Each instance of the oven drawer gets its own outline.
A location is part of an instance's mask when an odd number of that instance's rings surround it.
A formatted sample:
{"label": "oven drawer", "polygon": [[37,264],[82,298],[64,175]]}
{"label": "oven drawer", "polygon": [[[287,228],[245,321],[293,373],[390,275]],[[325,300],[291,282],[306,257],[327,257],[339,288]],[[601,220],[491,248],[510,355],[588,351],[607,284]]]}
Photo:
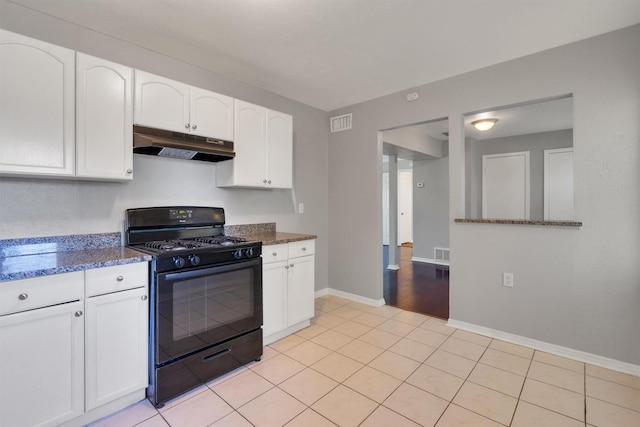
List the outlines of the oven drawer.
{"label": "oven drawer", "polygon": [[84,286],[83,272],[68,273],[11,281],[2,283],[0,287],[0,315],[9,314],[83,299],[84,293],[83,284]]}
{"label": "oven drawer", "polygon": [[289,247],[287,243],[282,244],[263,246],[262,252],[263,264],[285,261],[289,258]]}
{"label": "oven drawer", "polygon": [[167,401],[191,389],[253,361],[261,359],[263,351],[262,329],[259,329],[212,347],[201,351],[172,363],[155,369],[155,392],[151,399],[155,406],[162,405]]}
{"label": "oven drawer", "polygon": [[142,287],[146,286],[148,282],[149,271],[147,262],[141,262],[87,270],[85,272],[86,276],[86,296],[88,297]]}
{"label": "oven drawer", "polygon": [[315,240],[306,240],[302,241],[293,242],[289,243],[289,258],[295,258],[315,254]]}

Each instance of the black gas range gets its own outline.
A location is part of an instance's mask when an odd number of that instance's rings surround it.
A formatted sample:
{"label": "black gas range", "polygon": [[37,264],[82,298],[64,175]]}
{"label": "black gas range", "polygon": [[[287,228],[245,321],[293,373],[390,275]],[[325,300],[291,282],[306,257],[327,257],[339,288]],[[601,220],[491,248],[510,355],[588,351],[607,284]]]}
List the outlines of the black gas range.
{"label": "black gas range", "polygon": [[261,243],[224,235],[225,214],[222,208],[210,207],[176,206],[129,209],[126,213],[126,242],[129,247],[153,255],[150,270],[150,383],[147,394],[153,404],[158,407],[186,391],[254,360],[260,360],[262,353],[262,280]]}

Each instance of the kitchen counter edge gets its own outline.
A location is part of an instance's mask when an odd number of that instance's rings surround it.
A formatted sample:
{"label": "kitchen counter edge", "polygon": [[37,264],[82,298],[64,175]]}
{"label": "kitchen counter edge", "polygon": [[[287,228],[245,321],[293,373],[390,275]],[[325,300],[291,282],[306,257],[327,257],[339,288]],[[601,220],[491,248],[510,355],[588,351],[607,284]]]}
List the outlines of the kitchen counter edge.
{"label": "kitchen counter edge", "polygon": [[317,235],[281,232],[269,232],[265,233],[242,234],[238,236],[251,241],[261,241],[264,246],[271,245],[282,244],[300,241],[317,239]]}
{"label": "kitchen counter edge", "polygon": [[129,248],[117,246],[101,248],[26,255],[0,258],[0,283],[10,281],[92,269],[111,266],[150,261],[153,257]]}

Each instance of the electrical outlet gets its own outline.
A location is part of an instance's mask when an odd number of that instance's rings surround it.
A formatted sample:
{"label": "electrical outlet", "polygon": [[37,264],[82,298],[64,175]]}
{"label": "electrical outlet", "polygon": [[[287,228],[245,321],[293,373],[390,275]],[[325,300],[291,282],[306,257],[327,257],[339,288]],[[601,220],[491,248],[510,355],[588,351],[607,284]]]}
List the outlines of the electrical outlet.
{"label": "electrical outlet", "polygon": [[304,212],[304,205],[303,203],[299,203],[298,206],[298,210],[299,214],[303,214]]}
{"label": "electrical outlet", "polygon": [[503,286],[508,287],[513,287],[514,285],[514,277],[513,273],[503,273]]}

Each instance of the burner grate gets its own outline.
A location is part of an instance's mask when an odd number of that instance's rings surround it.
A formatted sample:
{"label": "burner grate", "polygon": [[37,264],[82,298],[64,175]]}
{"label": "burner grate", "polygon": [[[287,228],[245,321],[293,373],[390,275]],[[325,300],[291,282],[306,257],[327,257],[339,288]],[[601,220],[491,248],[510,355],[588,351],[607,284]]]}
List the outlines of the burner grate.
{"label": "burner grate", "polygon": [[165,240],[161,241],[151,241],[145,243],[145,247],[159,251],[166,251],[179,250],[199,248],[205,246],[198,242],[193,242],[181,240]]}
{"label": "burner grate", "polygon": [[196,242],[200,242],[210,244],[227,246],[236,244],[246,242],[246,239],[238,237],[226,236],[219,236],[199,237],[195,239]]}

